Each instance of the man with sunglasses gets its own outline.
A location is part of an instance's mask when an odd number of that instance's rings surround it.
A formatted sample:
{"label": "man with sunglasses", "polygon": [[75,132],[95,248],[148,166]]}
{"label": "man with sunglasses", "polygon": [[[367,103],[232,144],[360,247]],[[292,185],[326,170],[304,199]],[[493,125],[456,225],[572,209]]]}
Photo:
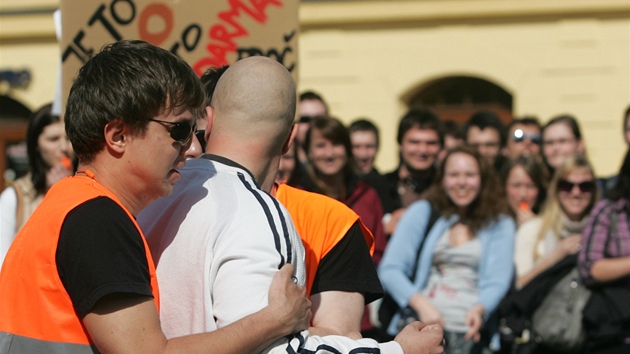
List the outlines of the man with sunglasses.
{"label": "man with sunglasses", "polygon": [[305,137],[310,125],[310,122],[313,118],[321,116],[327,116],[329,112],[328,107],[321,95],[313,91],[306,91],[299,94],[298,111],[298,119],[296,123],[298,130],[296,137],[298,159],[302,165],[297,168],[304,168],[307,162],[307,155],[302,146]]}
{"label": "man with sunglasses", "polygon": [[76,176],[65,178],[54,185],[18,235],[8,252],[0,276],[0,353],[167,353],[239,353],[260,351],[269,341],[307,327],[310,317],[310,302],[304,298],[304,291],[291,282],[292,267],[288,266],[276,273],[269,289],[269,306],[219,331],[169,339],[163,334],[158,314],[159,294],[154,263],[143,234],[135,220],[135,215],[153,201],[172,192],[192,143],[196,118],[203,113],[205,93],[198,78],[188,64],[167,51],[141,41],[121,41],[106,47],[82,67],[70,92],[65,117],[66,131],[80,160]]}
{"label": "man with sunglasses", "polygon": [[541,143],[541,126],[537,118],[533,117],[515,118],[507,127],[508,137],[505,148],[503,150],[503,155],[510,159],[515,158],[521,155],[538,156],[540,155]]}

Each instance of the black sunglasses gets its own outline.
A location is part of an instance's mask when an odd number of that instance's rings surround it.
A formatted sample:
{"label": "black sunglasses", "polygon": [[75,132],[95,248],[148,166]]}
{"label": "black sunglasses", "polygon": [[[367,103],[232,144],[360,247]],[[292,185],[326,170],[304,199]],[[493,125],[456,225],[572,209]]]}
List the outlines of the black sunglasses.
{"label": "black sunglasses", "polygon": [[593,192],[596,186],[595,181],[587,181],[579,183],[574,183],[564,179],[558,181],[557,187],[559,191],[566,192],[568,193],[572,191],[576,184],[581,192],[586,193]]}
{"label": "black sunglasses", "polygon": [[300,116],[298,120],[299,123],[310,123],[310,121],[315,117],[307,116]]}
{"label": "black sunglasses", "polygon": [[541,142],[541,138],[540,134],[535,133],[527,134],[521,129],[516,129],[513,134],[511,139],[515,142],[521,142],[525,140],[525,138],[529,137],[530,141],[535,144],[539,145]]}
{"label": "black sunglasses", "polygon": [[196,122],[191,125],[189,122],[173,122],[165,121],[149,118],[149,121],[158,122],[158,123],[171,125],[172,127],[169,132],[171,138],[182,145],[186,145],[191,142],[192,134],[195,130],[196,126]]}

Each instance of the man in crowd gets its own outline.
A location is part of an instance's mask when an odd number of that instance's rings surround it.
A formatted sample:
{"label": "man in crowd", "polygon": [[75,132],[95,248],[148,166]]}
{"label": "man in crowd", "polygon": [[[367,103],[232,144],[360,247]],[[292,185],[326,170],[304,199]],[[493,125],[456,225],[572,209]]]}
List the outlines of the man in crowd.
{"label": "man in crowd", "polygon": [[466,144],[478,150],[482,157],[499,171],[503,163],[503,159],[501,152],[506,142],[505,126],[497,115],[490,111],[481,111],[473,114],[467,122],[464,129],[465,133]]}
{"label": "man in crowd", "polygon": [[[295,87],[289,72],[277,62],[263,57],[251,57],[237,62],[226,71],[217,84],[208,113],[207,147],[205,156],[189,162],[172,196],[154,203],[140,216],[140,222],[148,227],[149,242],[157,260],[163,298],[162,319],[167,335],[221,328],[263,307],[267,300],[261,289],[268,285],[275,270],[285,263],[294,263],[296,267],[295,279],[302,285],[305,280],[302,245],[285,208],[266,193],[272,189],[281,154],[287,150],[296,131],[292,128],[295,109]],[[423,353],[440,352],[441,329],[415,323],[403,331],[394,342],[380,344],[368,339],[354,340],[339,336],[309,336],[307,332],[297,333],[277,341],[268,348],[267,352],[349,352],[354,350],[379,351],[386,353]]]}
{"label": "man in crowd", "polygon": [[162,330],[158,314],[159,294],[154,264],[143,234],[134,217],[151,202],[171,193],[189,154],[197,117],[203,113],[205,93],[196,75],[186,63],[169,52],[141,41],[122,41],[107,47],[84,65],[71,89],[65,117],[66,129],[79,160],[77,175],[62,180],[55,185],[18,235],[8,253],[0,277],[0,350],[4,353],[171,353],[239,353],[260,351],[272,340],[307,327],[310,317],[309,301],[304,298],[304,290],[290,282],[293,267],[288,266],[275,273],[268,292],[270,306],[218,331],[167,339]]}
{"label": "man in crowd", "polygon": [[399,124],[397,139],[399,147],[400,164],[396,170],[384,175],[384,182],[386,186],[386,194],[381,196],[385,216],[384,221],[386,234],[393,234],[397,222],[404,212],[405,208],[413,202],[422,198],[424,192],[432,183],[436,173],[436,164],[438,156],[443,146],[443,128],[438,116],[430,110],[425,108],[415,108],[407,112],[402,118]]}
{"label": "man in crowd", "polygon": [[541,126],[537,118],[533,117],[525,117],[512,120],[507,128],[507,141],[503,152],[504,156],[511,159],[523,155],[527,155],[536,157],[540,156],[541,142]]}
{"label": "man in crowd", "polygon": [[311,91],[305,91],[299,95],[298,112],[298,120],[297,124],[298,130],[296,138],[298,159],[302,165],[301,167],[305,166],[307,162],[307,155],[302,146],[310,124],[310,120],[316,117],[323,116],[327,116],[329,112],[327,104],[324,100],[318,93]]}
{"label": "man in crowd", "polygon": [[374,166],[375,158],[378,152],[379,146],[379,132],[377,127],[368,119],[358,119],[351,123],[348,129],[349,130],[352,147],[352,152],[355,164],[355,172],[360,176],[375,175],[379,175],[379,173]]}
{"label": "man in crowd", "polygon": [[463,127],[457,122],[453,120],[446,120],[441,124],[443,124],[444,136],[444,145],[438,157],[438,163],[442,162],[449,150],[456,148],[465,144],[464,137]]}

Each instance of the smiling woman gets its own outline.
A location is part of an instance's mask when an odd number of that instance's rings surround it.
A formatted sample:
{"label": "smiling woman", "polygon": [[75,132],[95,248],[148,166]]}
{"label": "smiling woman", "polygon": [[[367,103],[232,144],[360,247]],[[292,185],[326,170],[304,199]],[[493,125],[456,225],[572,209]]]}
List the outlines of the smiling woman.
{"label": "smiling woman", "polygon": [[593,169],[587,159],[582,155],[577,155],[567,159],[559,168],[550,183],[547,198],[539,216],[523,224],[517,233],[515,259],[518,278],[517,282],[519,286],[523,286],[539,274],[570,254],[575,254],[579,249],[580,240],[590,212],[598,198]]}
{"label": "smiling woman", "polygon": [[[444,327],[446,340],[445,353],[468,354],[475,347],[484,345],[480,340],[480,328],[488,319],[510,287],[513,269],[514,221],[505,214],[507,206],[494,171],[477,152],[468,147],[460,147],[449,151],[439,168],[436,180],[427,193],[427,200],[416,201],[406,211],[389,243],[379,268],[379,276],[386,291],[390,293],[401,308],[411,306],[418,314],[423,323],[439,323]],[[432,208],[442,215],[426,230]],[[395,335],[396,316],[387,331],[391,335]],[[417,264],[415,280],[410,280],[407,275],[414,273],[411,264]]]}
{"label": "smiling woman", "polygon": [[66,135],[63,122],[59,116],[51,114],[51,104],[46,104],[33,114],[29,121],[27,132],[27,148],[29,160],[29,173],[15,181],[11,187],[5,189],[0,196],[0,266],[8,249],[16,235],[43,199],[49,188],[56,182],[62,178],[73,174],[74,168],[72,161],[74,154],[71,143]]}
{"label": "smiling woman", "polygon": [[[326,117],[318,117],[310,120],[310,126],[306,134],[303,147],[307,154],[308,159],[306,172],[297,186],[301,187],[309,191],[323,194],[343,202],[360,216],[361,220],[374,235],[375,247],[373,258],[375,265],[379,263],[385,248],[386,240],[382,222],[383,211],[380,199],[376,191],[365,182],[358,179],[353,170],[353,164],[352,149],[348,129],[337,119]],[[366,314],[363,321],[362,331],[374,330]]]}

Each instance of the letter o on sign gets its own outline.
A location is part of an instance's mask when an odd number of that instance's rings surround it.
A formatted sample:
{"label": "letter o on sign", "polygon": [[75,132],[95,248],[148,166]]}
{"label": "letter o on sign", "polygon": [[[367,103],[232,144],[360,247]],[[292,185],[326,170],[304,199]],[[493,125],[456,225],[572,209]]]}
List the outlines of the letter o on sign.
{"label": "letter o on sign", "polygon": [[[148,42],[159,46],[162,42],[168,38],[173,27],[173,14],[171,9],[166,5],[158,3],[154,3],[147,6],[140,15],[139,22],[139,34],[141,39]],[[163,29],[159,32],[155,33],[150,32],[148,27],[150,19],[155,16],[157,16],[161,18],[165,25]]]}

